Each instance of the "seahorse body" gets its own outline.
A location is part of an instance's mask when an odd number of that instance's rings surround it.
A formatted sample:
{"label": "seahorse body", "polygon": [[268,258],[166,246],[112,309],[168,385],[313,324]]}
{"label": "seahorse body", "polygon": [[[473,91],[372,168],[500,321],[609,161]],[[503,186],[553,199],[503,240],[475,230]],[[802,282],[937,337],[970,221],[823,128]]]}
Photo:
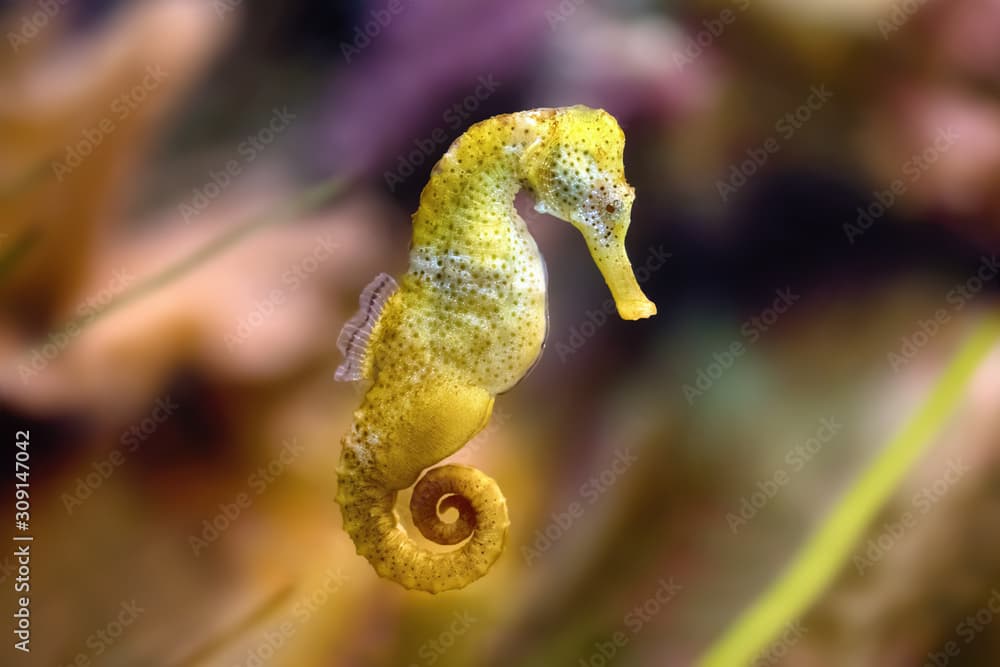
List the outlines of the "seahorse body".
{"label": "seahorse body", "polygon": [[[615,119],[604,111],[579,106],[556,109],[539,109],[494,117],[475,125],[455,141],[434,168],[414,217],[409,269],[398,285],[383,273],[362,294],[360,312],[344,328],[339,343],[348,358],[338,370],[337,379],[372,381],[343,440],[337,500],[342,510],[344,526],[359,551],[381,575],[411,589],[436,592],[463,587],[484,575],[501,552],[509,523],[504,496],[491,478],[469,466],[447,465],[420,473],[461,448],[488,422],[496,395],[509,389],[530,370],[542,351],[547,329],[546,274],[542,256],[514,206],[514,195],[524,187],[533,195],[537,209],[572,223],[581,233],[625,320],[649,317],[657,311],[638,286],[624,247],[635,191],[625,181],[622,159],[625,138]],[[429,549],[415,542],[400,524],[394,508],[397,492],[415,484],[410,505],[413,522],[425,537],[441,545],[465,544],[447,553]],[[439,514],[450,508],[459,510],[457,520],[445,523]]]}

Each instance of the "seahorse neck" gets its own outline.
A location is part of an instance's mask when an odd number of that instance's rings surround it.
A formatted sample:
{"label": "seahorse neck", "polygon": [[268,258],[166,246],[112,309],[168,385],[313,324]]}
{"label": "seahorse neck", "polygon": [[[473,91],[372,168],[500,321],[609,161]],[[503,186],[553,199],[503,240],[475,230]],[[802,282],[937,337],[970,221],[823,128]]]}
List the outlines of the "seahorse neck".
{"label": "seahorse neck", "polygon": [[509,240],[512,231],[519,237],[528,234],[514,207],[514,197],[524,184],[521,166],[523,153],[541,132],[546,131],[546,121],[522,114],[500,117],[502,122],[476,125],[452,145],[434,168],[431,178],[421,195],[420,207],[414,217],[414,247],[428,246],[446,250],[458,245],[471,252],[486,250],[490,244]]}

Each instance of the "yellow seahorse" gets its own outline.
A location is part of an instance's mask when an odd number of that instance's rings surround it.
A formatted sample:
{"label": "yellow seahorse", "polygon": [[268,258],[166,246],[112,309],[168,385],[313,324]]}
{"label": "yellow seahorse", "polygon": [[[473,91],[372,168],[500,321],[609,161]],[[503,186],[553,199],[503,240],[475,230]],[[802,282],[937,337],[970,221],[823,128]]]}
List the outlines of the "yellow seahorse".
{"label": "yellow seahorse", "polygon": [[[497,116],[476,124],[458,138],[435,166],[414,217],[409,269],[399,283],[382,273],[362,291],[359,312],[344,326],[338,344],[346,359],[335,375],[341,381],[366,380],[371,382],[343,442],[337,498],[347,533],[379,574],[408,588],[435,593],[463,587],[483,576],[502,552],[509,523],[505,499],[494,480],[471,466],[445,465],[420,473],[459,449],[487,424],[497,395],[509,390],[531,369],[541,353],[547,332],[546,272],[542,256],[514,205],[515,194],[524,187],[533,197],[538,210],[568,221],[581,232],[624,320],[651,317],[657,310],[639,288],[624,246],[635,190],[625,181],[623,164],[624,134],[613,117],[605,111],[576,106],[556,109],[539,109]],[[400,523],[394,507],[398,492],[415,484],[410,504],[413,522],[425,537],[440,545],[464,544],[449,552],[432,551],[415,542]],[[457,520],[444,522],[440,513],[457,509]]]}

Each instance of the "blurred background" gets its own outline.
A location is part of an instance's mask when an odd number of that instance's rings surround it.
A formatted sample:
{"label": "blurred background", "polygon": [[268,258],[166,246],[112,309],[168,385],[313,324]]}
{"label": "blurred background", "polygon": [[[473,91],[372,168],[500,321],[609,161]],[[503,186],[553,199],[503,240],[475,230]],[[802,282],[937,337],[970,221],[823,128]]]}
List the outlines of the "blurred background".
{"label": "blurred background", "polygon": [[[325,2],[35,0],[5,4],[0,19],[0,430],[11,470],[17,430],[30,430],[33,640],[29,657],[5,643],[3,665],[584,665],[690,665],[777,576],[845,490],[914,412],[972,328],[1000,307],[1000,3],[996,0],[729,0],[717,2],[518,0]],[[337,333],[356,308],[359,291],[379,272],[405,272],[411,215],[434,162],[469,125],[498,113],[578,103],[608,109],[626,130],[626,174],[637,192],[628,247],[644,289],[660,310],[653,320],[622,323],[576,231],[520,205],[548,263],[551,331],[541,364],[514,391],[499,398],[491,425],[454,457],[495,477],[507,498],[512,524],[505,553],[486,577],[462,591],[436,596],[411,593],[378,578],[341,530],[334,469],[360,388],[334,382]],[[830,586],[757,662],[772,665],[994,665],[1000,657],[1000,370],[1000,347],[978,367],[956,410]],[[16,564],[7,548],[0,559],[5,614],[14,609]],[[338,189],[321,204],[285,210],[331,178]],[[13,519],[13,476],[3,493]]]}

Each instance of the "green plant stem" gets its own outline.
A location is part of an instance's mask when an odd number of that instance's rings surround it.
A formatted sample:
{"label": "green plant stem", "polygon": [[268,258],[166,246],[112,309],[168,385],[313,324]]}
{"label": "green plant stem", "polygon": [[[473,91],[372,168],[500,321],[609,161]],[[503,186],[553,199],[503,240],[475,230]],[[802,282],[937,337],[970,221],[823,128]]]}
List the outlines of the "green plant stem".
{"label": "green plant stem", "polygon": [[1000,338],[1000,315],[993,314],[978,324],[958,350],[923,404],[891,439],[848,491],[774,584],[710,647],[697,664],[703,667],[736,667],[749,664],[821,595],[845,564],[870,523],[956,411],[967,386],[980,363]]}

